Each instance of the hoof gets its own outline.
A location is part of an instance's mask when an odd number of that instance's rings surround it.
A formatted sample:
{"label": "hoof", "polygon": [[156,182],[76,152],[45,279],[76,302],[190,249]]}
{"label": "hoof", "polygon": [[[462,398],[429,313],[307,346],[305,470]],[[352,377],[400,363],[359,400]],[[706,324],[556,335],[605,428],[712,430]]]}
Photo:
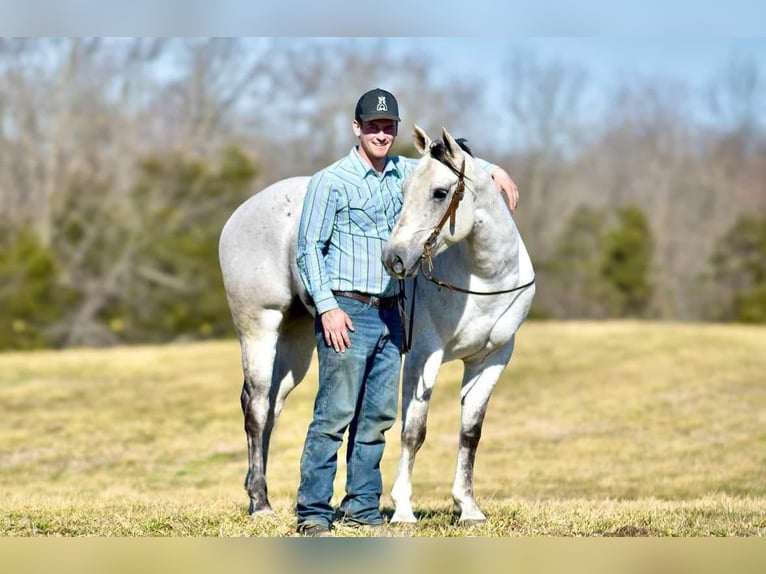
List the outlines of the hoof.
{"label": "hoof", "polygon": [[418,521],[412,512],[406,513],[402,512],[402,513],[395,512],[391,519],[390,518],[390,523],[407,524],[414,524]]}
{"label": "hoof", "polygon": [[461,526],[468,527],[480,525],[486,522],[487,519],[483,512],[474,504],[467,504],[462,505],[455,501],[453,508],[453,523]]}
{"label": "hoof", "polygon": [[251,500],[249,508],[249,513],[251,517],[256,518],[260,516],[264,516],[273,515],[274,512],[269,503],[257,505]]}

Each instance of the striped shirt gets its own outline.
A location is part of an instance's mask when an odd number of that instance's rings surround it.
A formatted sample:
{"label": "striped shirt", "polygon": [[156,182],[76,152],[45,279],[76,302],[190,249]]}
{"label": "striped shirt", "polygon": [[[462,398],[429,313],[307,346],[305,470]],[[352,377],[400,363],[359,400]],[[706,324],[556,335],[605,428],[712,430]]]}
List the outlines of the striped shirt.
{"label": "striped shirt", "polygon": [[[414,169],[419,160],[399,156],[389,157],[381,174],[363,160],[355,146],[348,155],[314,175],[309,183],[299,227],[296,259],[301,278],[313,300],[318,314],[339,307],[331,290],[352,291],[384,297],[396,294],[396,281],[387,274],[381,262],[382,250],[392,231],[402,207],[402,185],[405,179]],[[479,159],[483,168],[491,174],[495,166]]]}

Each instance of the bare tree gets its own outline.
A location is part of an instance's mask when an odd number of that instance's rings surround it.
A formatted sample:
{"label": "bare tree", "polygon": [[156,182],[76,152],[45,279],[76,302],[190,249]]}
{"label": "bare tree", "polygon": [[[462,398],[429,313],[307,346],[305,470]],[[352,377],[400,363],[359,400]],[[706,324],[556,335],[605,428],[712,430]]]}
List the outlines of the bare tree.
{"label": "bare tree", "polygon": [[413,122],[429,129],[444,126],[456,126],[455,130],[473,138],[473,134],[467,133],[472,105],[480,96],[474,86],[458,77],[449,79],[448,94],[435,80],[430,58],[424,53],[399,54],[388,48],[388,40],[382,39],[371,42],[357,39],[290,40],[279,40],[270,55],[269,98],[258,98],[252,112],[243,121],[260,144],[258,153],[272,169],[268,177],[275,179],[293,175],[310,174],[347,153],[353,143],[351,126],[356,99],[364,92],[375,87],[382,87],[393,92],[398,99],[403,119],[398,143],[405,144],[410,141],[410,132]]}
{"label": "bare tree", "polygon": [[[64,284],[80,293],[76,302],[58,329],[60,338],[70,344],[109,340],[110,334],[98,317],[108,299],[124,294],[123,286],[137,276],[141,267],[135,260],[136,251],[146,233],[141,211],[132,203],[131,190],[136,183],[137,167],[142,158],[164,149],[186,149],[204,153],[222,139],[216,136],[230,128],[229,116],[257,72],[255,64],[245,68],[237,58],[242,54],[235,42],[207,41],[186,46],[153,39],[79,39],[3,40],[0,51],[5,57],[0,72],[0,97],[3,129],[0,144],[0,196],[5,214],[34,228],[42,243],[56,251]],[[175,102],[167,93],[187,93],[181,121],[177,121]],[[189,65],[174,76],[168,63],[175,59]],[[186,209],[183,196],[175,208]]]}
{"label": "bare tree", "polygon": [[757,61],[751,57],[743,57],[732,54],[727,63],[715,76],[708,88],[709,108],[721,125],[739,139],[741,145],[750,146],[761,128],[766,116],[766,75]]}
{"label": "bare tree", "polygon": [[[497,107],[487,107],[485,79],[461,70],[437,75],[432,57],[414,47],[409,54],[385,39],[208,39],[45,38],[41,39],[0,39],[0,215],[4,225],[33,229],[42,246],[55,256],[61,286],[77,294],[55,329],[59,341],[70,344],[117,341],[103,314],[111,305],[126,308],[157,291],[184,294],[191,274],[149,256],[156,238],[146,226],[163,220],[166,230],[185,234],[187,226],[198,229],[237,198],[279,178],[312,173],[348,152],[352,144],[351,111],[359,94],[378,85],[396,93],[403,117],[398,149],[406,150],[413,122],[432,132],[443,126],[469,139],[477,154],[507,167],[521,189],[522,200],[517,219],[535,261],[544,262],[561,244],[559,233],[580,206],[610,215],[628,204],[636,204],[646,216],[655,241],[655,300],[648,314],[677,318],[699,318],[708,299],[722,295],[699,280],[715,243],[743,213],[766,210],[766,84],[761,62],[734,56],[713,78],[703,95],[709,116],[696,115],[696,95],[685,84],[648,77],[631,78],[605,97],[606,107],[585,109],[589,95],[585,69],[576,65],[544,60],[532,53],[509,53],[501,88],[504,97]],[[601,308],[582,304],[583,295],[568,299],[542,281],[538,298],[559,315],[571,317],[573,304],[589,313]],[[504,156],[486,157],[503,128],[513,148]],[[253,161],[261,168],[250,191],[239,188],[254,170]],[[226,155],[230,144],[241,150]]]}
{"label": "bare tree", "polygon": [[[556,192],[566,177],[569,160],[576,154],[576,146],[582,134],[583,122],[581,111],[587,74],[579,67],[554,61],[546,62],[532,52],[520,52],[509,55],[505,66],[503,107],[508,111],[509,131],[519,155],[513,170],[515,181],[523,191],[523,215],[518,222],[532,253],[539,258],[547,254],[552,244],[551,224],[555,225],[557,220],[549,218],[554,200],[566,198],[565,194]],[[570,213],[577,205],[568,203]],[[557,203],[557,211],[562,206]]]}

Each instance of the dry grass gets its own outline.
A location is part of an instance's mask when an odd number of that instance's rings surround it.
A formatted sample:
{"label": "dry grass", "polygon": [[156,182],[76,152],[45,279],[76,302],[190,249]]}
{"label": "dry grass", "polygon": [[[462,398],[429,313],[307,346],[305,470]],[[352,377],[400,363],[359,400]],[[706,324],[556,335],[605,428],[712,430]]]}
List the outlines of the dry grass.
{"label": "dry grass", "polygon": [[[516,354],[493,395],[477,460],[476,494],[490,521],[470,529],[452,525],[450,497],[459,417],[459,364],[445,365],[432,402],[427,441],[418,458],[414,479],[414,503],[422,521],[414,528],[389,527],[385,536],[716,536],[762,536],[766,528],[766,328],[626,322],[584,323],[527,323],[518,335]],[[242,488],[247,455],[238,400],[241,384],[238,345],[234,340],[169,346],[0,354],[0,535],[195,536],[289,536],[295,527],[292,509],[298,478],[298,461],[315,391],[315,372],[291,395],[275,434],[269,472],[270,493],[277,514],[254,522],[246,514],[247,497]],[[383,464],[385,491],[390,490],[398,454],[398,427],[393,428]],[[344,470],[341,465],[335,493],[342,494]],[[351,537],[368,533],[341,532]]]}

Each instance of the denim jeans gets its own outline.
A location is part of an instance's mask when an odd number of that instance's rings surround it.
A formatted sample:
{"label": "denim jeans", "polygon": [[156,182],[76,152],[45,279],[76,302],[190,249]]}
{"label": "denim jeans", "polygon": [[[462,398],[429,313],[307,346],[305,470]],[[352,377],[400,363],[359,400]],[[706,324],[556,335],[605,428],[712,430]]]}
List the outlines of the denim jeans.
{"label": "denim jeans", "polygon": [[382,485],[380,465],[385,442],[384,433],[393,426],[397,414],[402,340],[401,322],[397,310],[382,310],[352,299],[338,296],[338,304],[351,318],[354,328],[349,334],[351,345],[344,353],[339,353],[325,343],[320,319],[315,320],[315,331],[318,351],[319,379],[313,419],[308,430],[301,461],[301,478],[297,496],[297,515],[299,524],[312,522],[331,524],[334,517],[331,501],[337,466],[337,452],[348,428],[346,494],[339,507],[345,516],[362,523],[377,524],[383,522],[379,508]]}

